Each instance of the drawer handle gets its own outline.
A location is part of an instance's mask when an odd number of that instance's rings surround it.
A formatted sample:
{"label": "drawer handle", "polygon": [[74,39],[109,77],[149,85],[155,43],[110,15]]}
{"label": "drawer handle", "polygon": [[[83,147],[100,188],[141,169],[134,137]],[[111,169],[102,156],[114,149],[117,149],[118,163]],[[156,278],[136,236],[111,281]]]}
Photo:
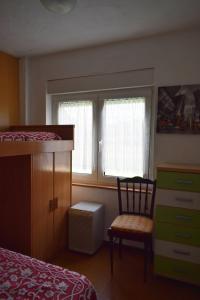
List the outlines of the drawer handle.
{"label": "drawer handle", "polygon": [[178,238],[191,239],[192,237],[192,235],[188,233],[175,233],[175,236]]}
{"label": "drawer handle", "polygon": [[177,267],[174,267],[172,268],[174,272],[181,274],[187,274],[186,270],[181,269]]}
{"label": "drawer handle", "polygon": [[192,217],[183,215],[176,215],[175,219],[176,218],[178,220],[191,222],[192,221]]}
{"label": "drawer handle", "polygon": [[190,256],[190,252],[188,251],[186,251],[175,249],[172,251],[176,254],[187,256]]}
{"label": "drawer handle", "polygon": [[177,183],[179,184],[183,184],[190,185],[194,182],[191,180],[181,179],[177,179]]}
{"label": "drawer handle", "polygon": [[193,203],[193,199],[189,198],[176,198],[174,199],[178,202],[190,203]]}

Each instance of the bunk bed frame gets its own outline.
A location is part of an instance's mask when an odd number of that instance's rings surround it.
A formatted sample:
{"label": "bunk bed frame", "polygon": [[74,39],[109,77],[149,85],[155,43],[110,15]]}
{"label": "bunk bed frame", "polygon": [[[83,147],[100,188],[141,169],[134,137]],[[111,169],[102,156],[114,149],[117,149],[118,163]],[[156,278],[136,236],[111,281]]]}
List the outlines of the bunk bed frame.
{"label": "bunk bed frame", "polygon": [[25,141],[17,142],[19,141],[6,141],[0,143],[0,157],[5,156],[11,156],[31,154],[35,153],[44,152],[71,151],[74,147],[74,125],[26,125],[22,126],[11,126],[7,128],[2,129],[3,132],[9,131],[13,131],[13,132],[17,131],[48,132],[53,132],[62,138],[62,140],[42,141],[29,141],[28,143]]}
{"label": "bunk bed frame", "polygon": [[41,141],[6,141],[0,142],[0,187],[1,191],[0,202],[0,247],[5,248],[47,261],[54,257],[59,252],[67,247],[67,213],[71,203],[71,178],[72,170],[71,163],[74,144],[74,125],[37,125],[35,126],[12,126],[3,131],[27,131],[54,132],[60,136],[63,140]]}

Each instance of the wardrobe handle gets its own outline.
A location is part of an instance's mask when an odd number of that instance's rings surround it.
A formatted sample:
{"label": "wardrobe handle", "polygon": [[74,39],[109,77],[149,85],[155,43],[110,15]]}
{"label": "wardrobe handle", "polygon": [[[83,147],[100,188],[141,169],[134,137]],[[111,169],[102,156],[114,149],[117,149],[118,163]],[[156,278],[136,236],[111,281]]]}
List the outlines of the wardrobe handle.
{"label": "wardrobe handle", "polygon": [[54,199],[50,199],[52,200],[49,200],[49,211],[53,211],[54,209]]}
{"label": "wardrobe handle", "polygon": [[56,198],[58,197],[54,198],[54,210],[58,208],[58,198]]}

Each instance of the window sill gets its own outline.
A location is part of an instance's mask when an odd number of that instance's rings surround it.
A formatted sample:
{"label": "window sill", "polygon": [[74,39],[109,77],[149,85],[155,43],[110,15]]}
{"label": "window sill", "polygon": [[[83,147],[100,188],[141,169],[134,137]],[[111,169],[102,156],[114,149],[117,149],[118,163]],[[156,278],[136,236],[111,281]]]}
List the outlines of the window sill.
{"label": "window sill", "polygon": [[104,189],[113,190],[117,190],[117,187],[115,186],[108,185],[104,185],[85,183],[79,183],[73,182],[72,185],[73,186],[83,187],[92,188]]}
{"label": "window sill", "polygon": [[[72,186],[83,187],[90,188],[105,189],[110,190],[114,190],[116,191],[118,189],[117,186],[107,185],[96,184],[86,183],[78,183],[74,182],[73,181]],[[124,191],[127,189],[124,187],[122,187],[121,190]],[[146,190],[142,189],[142,193],[145,193],[145,191]],[[127,190],[132,191],[133,191],[133,189],[130,188]],[[137,189],[134,191],[139,192],[139,189]],[[152,191],[147,192],[150,194],[152,194]]]}

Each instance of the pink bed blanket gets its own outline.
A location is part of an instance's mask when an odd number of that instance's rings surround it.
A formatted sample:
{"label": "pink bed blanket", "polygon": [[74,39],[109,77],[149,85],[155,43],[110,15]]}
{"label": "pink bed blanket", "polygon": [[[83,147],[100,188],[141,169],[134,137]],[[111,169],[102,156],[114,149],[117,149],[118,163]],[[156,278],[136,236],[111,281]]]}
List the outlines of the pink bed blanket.
{"label": "pink bed blanket", "polygon": [[54,133],[50,132],[29,132],[23,131],[15,132],[9,131],[11,132],[6,131],[8,132],[0,132],[0,142],[7,141],[38,141],[57,140],[61,140],[61,137]]}
{"label": "pink bed blanket", "polygon": [[30,257],[1,248],[0,249],[0,300],[7,299],[11,300],[14,299],[21,300],[38,299],[42,300],[44,299],[89,300],[97,300],[96,292],[92,284],[85,276],[51,264],[46,263]]}

